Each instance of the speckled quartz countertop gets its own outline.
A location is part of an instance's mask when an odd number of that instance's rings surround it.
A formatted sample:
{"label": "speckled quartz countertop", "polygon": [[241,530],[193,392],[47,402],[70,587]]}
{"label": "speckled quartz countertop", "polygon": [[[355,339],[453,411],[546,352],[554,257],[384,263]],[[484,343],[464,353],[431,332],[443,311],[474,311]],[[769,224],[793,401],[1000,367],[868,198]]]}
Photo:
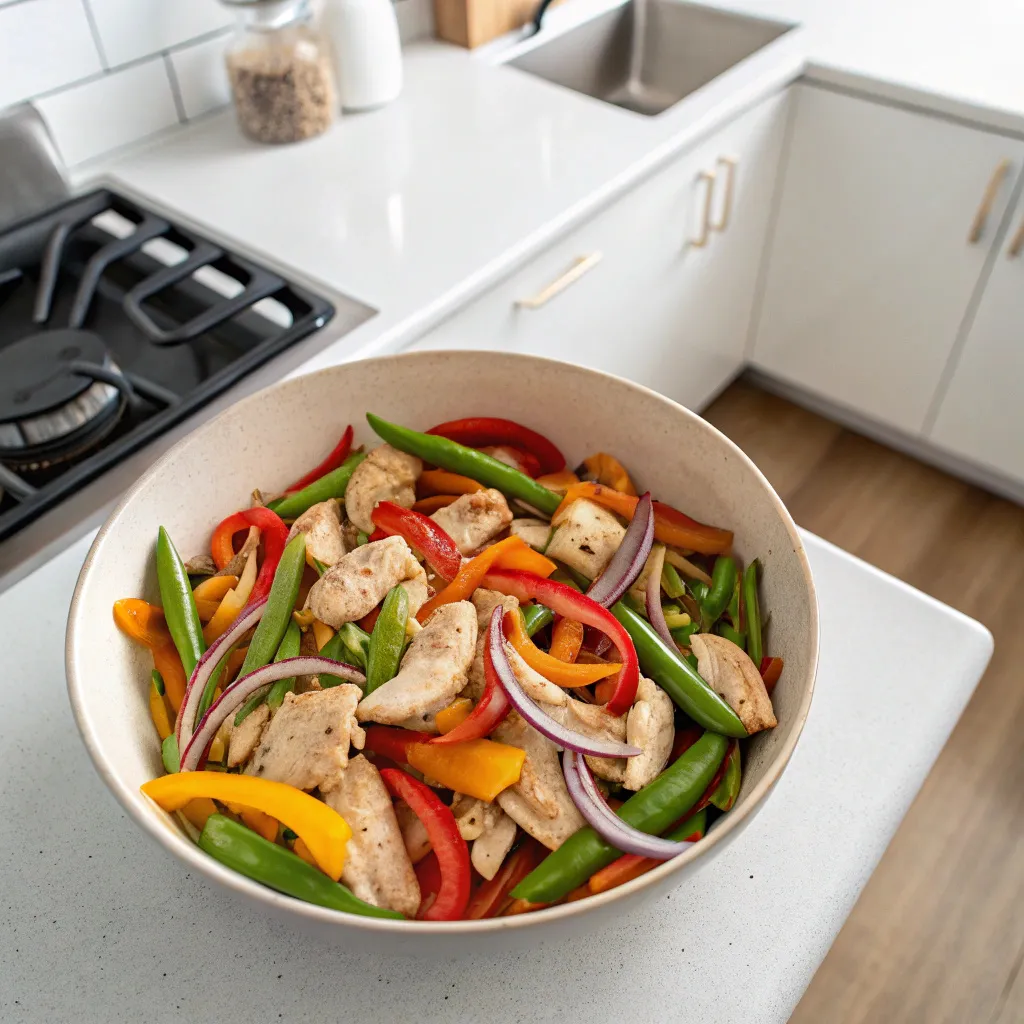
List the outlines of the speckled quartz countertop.
{"label": "speckled quartz countertop", "polygon": [[[357,938],[315,939],[194,877],[136,830],[98,778],[75,729],[64,687],[63,634],[68,601],[91,538],[87,537],[0,598],[8,697],[0,725],[0,878],[0,1020],[27,1024],[204,1021],[226,1024],[267,1024],[271,1021],[403,1024],[430,1022],[674,1022],[779,1024],[786,1020],[836,935],[972,693],[991,653],[991,637],[981,626],[810,535],[804,534],[821,608],[821,654],[815,700],[794,758],[763,809],[733,844],[668,895],[624,914],[620,922],[553,941],[529,934],[523,949],[487,948],[459,961],[399,959],[360,951]],[[872,672],[862,672],[863,636],[849,627],[850,609],[873,608]]]}

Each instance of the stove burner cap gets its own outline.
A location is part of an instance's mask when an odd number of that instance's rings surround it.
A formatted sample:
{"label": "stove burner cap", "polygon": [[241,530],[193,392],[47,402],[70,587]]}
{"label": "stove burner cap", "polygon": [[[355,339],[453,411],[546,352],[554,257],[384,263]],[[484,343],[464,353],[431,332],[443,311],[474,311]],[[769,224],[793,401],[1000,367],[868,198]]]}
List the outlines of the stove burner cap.
{"label": "stove burner cap", "polygon": [[0,421],[23,420],[59,408],[83,393],[94,383],[91,379],[68,370],[67,365],[75,361],[82,361],[101,366],[108,361],[107,349],[102,339],[92,332],[67,328],[50,330],[31,335],[0,350]]}

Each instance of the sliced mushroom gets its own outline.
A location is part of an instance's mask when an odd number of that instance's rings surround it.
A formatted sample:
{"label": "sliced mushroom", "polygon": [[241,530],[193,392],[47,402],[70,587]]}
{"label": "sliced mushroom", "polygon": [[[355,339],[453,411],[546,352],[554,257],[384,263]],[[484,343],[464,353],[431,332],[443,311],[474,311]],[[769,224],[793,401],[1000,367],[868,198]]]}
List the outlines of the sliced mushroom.
{"label": "sliced mushroom", "polygon": [[698,660],[698,671],[711,688],[723,698],[738,716],[749,735],[778,725],[771,701],[757,667],[745,652],[726,638],[713,634],[695,634],[690,639],[691,648]]}

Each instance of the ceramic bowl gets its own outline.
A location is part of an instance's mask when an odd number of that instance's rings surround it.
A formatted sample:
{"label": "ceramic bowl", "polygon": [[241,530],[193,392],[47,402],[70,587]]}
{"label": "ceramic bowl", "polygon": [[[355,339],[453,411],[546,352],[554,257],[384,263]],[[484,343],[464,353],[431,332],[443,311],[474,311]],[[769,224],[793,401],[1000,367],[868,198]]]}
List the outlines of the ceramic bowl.
{"label": "ceramic bowl", "polygon": [[[817,662],[818,624],[814,585],[797,530],[782,502],[752,462],[732,442],[696,414],[647,389],[600,372],[531,356],[460,351],[415,353],[351,363],[287,381],[241,401],[175,445],[128,492],[100,531],[83,566],[71,608],[65,645],[69,695],[81,733],[99,773],[135,822],[190,869],[253,900],[263,908],[333,935],[383,939],[392,947],[438,950],[471,949],[488,934],[503,933],[532,938],[578,921],[632,903],[673,885],[715,855],[751,820],[785,769],[808,713]],[[110,610],[118,598],[140,596],[158,602],[153,553],[158,525],[165,525],[185,559],[207,550],[212,526],[231,511],[247,506],[252,488],[277,491],[319,460],[349,422],[355,425],[357,443],[379,443],[364,419],[367,410],[418,429],[467,415],[496,415],[522,421],[555,440],[573,466],[595,450],[615,453],[627,466],[638,485],[700,520],[733,529],[737,554],[746,561],[757,555],[763,562],[762,608],[771,613],[767,649],[785,659],[785,670],[773,696],[779,726],[750,742],[739,801],[694,848],[626,885],[591,898],[516,917],[455,923],[396,922],[341,914],[280,895],[224,867],[203,853],[168,816],[141,794],[140,784],[162,773],[158,746],[147,710],[150,657],[116,630]]]}

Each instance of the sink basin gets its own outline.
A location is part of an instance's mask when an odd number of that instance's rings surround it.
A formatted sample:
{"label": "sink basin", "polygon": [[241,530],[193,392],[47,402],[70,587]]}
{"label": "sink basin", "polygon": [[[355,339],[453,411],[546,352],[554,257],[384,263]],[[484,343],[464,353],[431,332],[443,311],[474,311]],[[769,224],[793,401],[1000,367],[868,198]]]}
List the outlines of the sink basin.
{"label": "sink basin", "polygon": [[787,32],[792,26],[673,0],[629,0],[543,42],[543,32],[527,50],[508,61],[508,65],[601,100],[644,115],[658,115]]}

